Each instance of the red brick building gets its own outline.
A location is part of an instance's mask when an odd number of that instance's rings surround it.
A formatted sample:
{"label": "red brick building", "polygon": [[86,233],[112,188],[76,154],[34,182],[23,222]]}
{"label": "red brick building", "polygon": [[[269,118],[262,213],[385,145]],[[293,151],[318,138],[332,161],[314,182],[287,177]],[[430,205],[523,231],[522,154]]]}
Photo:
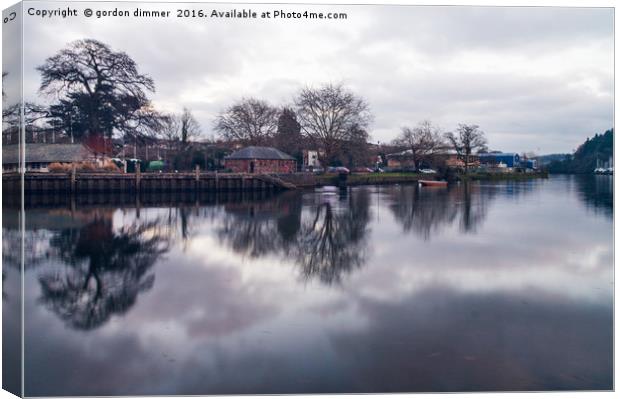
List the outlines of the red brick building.
{"label": "red brick building", "polygon": [[296,170],[296,160],[288,154],[271,147],[261,147],[251,146],[240,149],[224,159],[224,164],[225,168],[229,169],[233,172],[238,173],[294,173]]}

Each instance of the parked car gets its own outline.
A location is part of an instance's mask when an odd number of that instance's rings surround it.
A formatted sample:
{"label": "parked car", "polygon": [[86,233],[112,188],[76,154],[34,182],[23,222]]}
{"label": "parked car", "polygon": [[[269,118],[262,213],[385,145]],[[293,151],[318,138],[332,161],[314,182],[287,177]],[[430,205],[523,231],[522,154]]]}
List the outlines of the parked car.
{"label": "parked car", "polygon": [[438,172],[432,169],[420,169],[419,172],[425,174],[435,174]]}
{"label": "parked car", "polygon": [[349,174],[350,172],[351,171],[347,168],[342,166],[338,166],[336,167],[328,167],[327,169],[327,173]]}
{"label": "parked car", "polygon": [[357,168],[353,168],[352,172],[355,173],[373,173],[373,171],[371,168],[365,167],[355,167]]}

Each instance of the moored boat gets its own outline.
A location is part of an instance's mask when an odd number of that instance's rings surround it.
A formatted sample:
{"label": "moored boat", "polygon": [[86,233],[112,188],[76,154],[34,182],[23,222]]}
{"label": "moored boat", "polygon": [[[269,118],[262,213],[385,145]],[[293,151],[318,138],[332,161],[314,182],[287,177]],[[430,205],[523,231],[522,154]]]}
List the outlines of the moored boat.
{"label": "moored boat", "polygon": [[439,187],[446,187],[448,183],[445,181],[422,180],[419,180],[419,182],[422,186]]}

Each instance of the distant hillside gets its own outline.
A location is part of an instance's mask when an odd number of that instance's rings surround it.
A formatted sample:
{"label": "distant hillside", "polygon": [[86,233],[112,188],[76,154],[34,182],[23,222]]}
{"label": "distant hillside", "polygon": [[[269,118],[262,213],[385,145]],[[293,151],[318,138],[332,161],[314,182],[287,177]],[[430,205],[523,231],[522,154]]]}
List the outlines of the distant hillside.
{"label": "distant hillside", "polygon": [[548,155],[544,155],[535,157],[535,158],[538,162],[539,167],[540,166],[545,166],[555,161],[562,161],[568,158],[570,158],[573,156],[570,154],[546,154]]}
{"label": "distant hillside", "polygon": [[613,128],[602,134],[596,134],[593,138],[589,138],[577,149],[573,155],[561,160],[554,160],[547,165],[547,168],[550,173],[592,173],[597,166],[597,159],[602,163],[607,162],[613,155]]}

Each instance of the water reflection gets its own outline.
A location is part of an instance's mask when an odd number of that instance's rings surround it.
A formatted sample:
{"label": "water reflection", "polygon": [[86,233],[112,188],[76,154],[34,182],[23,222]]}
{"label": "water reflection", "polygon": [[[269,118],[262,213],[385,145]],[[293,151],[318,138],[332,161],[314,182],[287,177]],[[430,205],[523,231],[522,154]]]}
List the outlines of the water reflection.
{"label": "water reflection", "polygon": [[607,175],[603,175],[587,176],[579,175],[575,177],[580,197],[587,207],[594,210],[596,212],[600,212],[609,217],[613,217],[613,176]]}
{"label": "water reflection", "polygon": [[291,192],[268,199],[244,201],[224,204],[223,210],[222,221],[218,230],[218,235],[222,243],[230,245],[235,252],[251,258],[255,258],[274,253],[280,253],[291,245],[299,233],[302,203],[301,193]]}
{"label": "water reflection", "polygon": [[363,265],[367,248],[366,238],[368,231],[370,196],[367,189],[354,190],[350,195],[347,190],[336,191],[326,190],[311,195],[302,216],[302,193],[289,193],[268,201],[239,203],[225,206],[226,213],[218,235],[222,242],[231,246],[235,252],[254,258],[269,255],[276,255],[294,260],[303,279],[307,280],[315,278],[327,285],[340,282],[343,275]]}
{"label": "water reflection", "polygon": [[[613,316],[609,307],[595,308],[588,304],[575,304],[538,290],[464,295],[441,284],[430,284],[425,289],[398,301],[388,303],[371,298],[361,299],[359,305],[360,313],[364,314],[369,327],[362,331],[341,331],[333,334],[330,339],[348,369],[362,381],[360,391],[399,392],[410,390],[416,392],[449,391],[560,390],[609,389],[613,382],[613,353],[610,349],[613,338]],[[382,364],[381,368],[367,368],[368,364]]]}
{"label": "water reflection", "polygon": [[[2,388],[18,396],[22,395],[21,384],[22,342],[22,298],[20,265],[21,261],[22,245],[18,228],[21,212],[17,209],[3,209],[2,216],[3,229],[2,240],[2,366]],[[9,224],[13,224],[16,228],[11,230],[4,227]]]}
{"label": "water reflection", "polygon": [[[483,220],[486,209],[487,194],[483,197],[477,196],[478,200],[474,209],[472,211],[472,189],[470,183],[446,188],[421,188],[417,186],[406,186],[391,190],[392,203],[390,207],[396,218],[402,225],[405,232],[413,232],[427,240],[431,238],[432,234],[439,232],[443,227],[448,226],[458,220],[462,230],[466,232],[475,230],[476,224]],[[479,193],[479,187],[474,187],[475,192]]]}
{"label": "water reflection", "polygon": [[78,329],[91,329],[100,326],[113,314],[122,314],[134,304],[138,294],[152,287],[155,277],[149,270],[155,262],[168,249],[167,237],[161,232],[161,224],[159,220],[143,221],[138,220],[117,230],[113,228],[112,211],[94,211],[91,218],[83,227],[65,229],[52,236],[49,243],[51,252],[63,263],[59,270],[45,270],[39,277],[41,288],[41,302],[71,326]]}
{"label": "water reflection", "polygon": [[[264,393],[377,392],[487,390],[608,389],[612,386],[613,247],[611,218],[583,196],[586,187],[573,178],[554,178],[532,182],[456,185],[443,191],[405,186],[357,187],[342,191],[327,188],[268,197],[244,195],[142,198],[140,204],[123,199],[116,205],[100,205],[100,198],[68,201],[61,207],[36,206],[27,210],[25,241],[35,263],[25,273],[26,357],[26,394],[34,396]],[[2,227],[9,237],[18,226],[7,218]],[[7,283],[16,270],[7,267]],[[71,357],[71,366],[58,367]]]}
{"label": "water reflection", "polygon": [[535,186],[532,182],[510,182],[483,184],[476,182],[468,182],[451,185],[446,188],[420,187],[416,185],[393,187],[386,190],[389,194],[391,203],[390,208],[398,222],[402,224],[403,230],[408,233],[413,233],[426,240],[457,223],[460,231],[464,233],[475,233],[479,227],[484,221],[492,201],[499,194],[510,195],[514,200],[532,191]]}
{"label": "water reflection", "polygon": [[339,201],[347,203],[343,206],[335,206],[327,200],[322,201],[313,207],[314,216],[305,220],[293,251],[294,257],[301,270],[301,274],[305,279],[316,278],[323,283],[327,284],[340,283],[343,276],[364,265],[367,251],[370,245],[367,241],[370,213],[369,209],[370,199],[369,190],[361,189]]}

